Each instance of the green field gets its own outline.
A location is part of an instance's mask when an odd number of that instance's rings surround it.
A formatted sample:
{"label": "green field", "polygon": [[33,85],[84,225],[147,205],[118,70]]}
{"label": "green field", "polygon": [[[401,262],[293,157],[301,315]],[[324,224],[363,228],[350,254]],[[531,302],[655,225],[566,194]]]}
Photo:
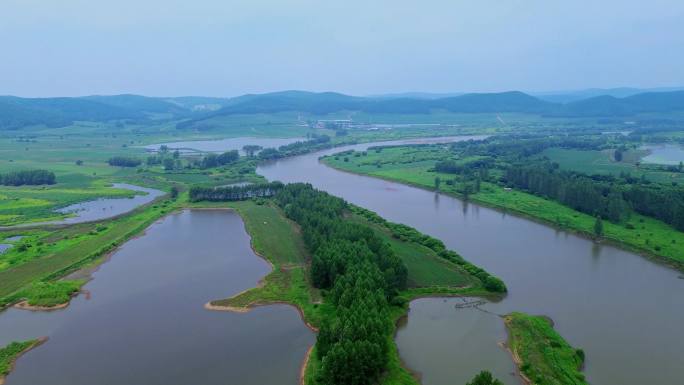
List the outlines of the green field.
{"label": "green field", "polygon": [[553,329],[552,322],[545,317],[529,315],[515,312],[506,316],[505,321],[509,336],[508,345],[522,374],[530,380],[532,384],[565,385],[587,385],[584,375],[580,371],[584,362],[584,352],[580,349],[576,349],[571,346]]}
{"label": "green field", "polygon": [[[365,153],[346,153],[325,157],[322,161],[332,167],[351,172],[378,177],[432,190],[435,190],[435,178],[439,177],[441,181],[439,190],[444,193],[460,197],[460,182],[450,185],[445,182],[455,179],[453,174],[438,173],[432,170],[438,159],[443,159],[446,153],[439,150],[439,145],[428,147],[397,147],[385,148],[378,152],[372,149]],[[506,189],[498,184],[483,182],[480,192],[469,195],[470,201],[519,214],[587,235],[593,235],[594,217],[577,211],[553,201],[521,191]],[[630,249],[659,257],[664,261],[681,268],[684,264],[684,233],[658,220],[638,214],[632,213],[628,219],[617,224],[604,221],[604,238]]]}
{"label": "green field", "polygon": [[639,163],[641,158],[646,152],[638,150],[631,150],[625,153],[623,161],[618,162],[613,159],[613,150],[595,151],[589,151],[569,149],[552,148],[544,151],[542,155],[547,157],[552,161],[558,163],[561,169],[570,170],[590,174],[607,174],[618,175],[621,173],[626,173],[636,177],[644,177],[649,180],[656,182],[665,183],[675,182],[679,183],[684,182],[684,174],[668,172],[660,170],[653,166],[645,165]]}
{"label": "green field", "polygon": [[409,275],[408,278],[409,287],[413,288],[442,286],[447,287],[465,287],[478,284],[464,271],[457,265],[441,258],[432,250],[417,243],[401,241],[391,236],[390,232],[385,228],[367,221],[356,215],[354,219],[374,229],[379,236],[391,245],[395,252],[402,260],[407,267]]}

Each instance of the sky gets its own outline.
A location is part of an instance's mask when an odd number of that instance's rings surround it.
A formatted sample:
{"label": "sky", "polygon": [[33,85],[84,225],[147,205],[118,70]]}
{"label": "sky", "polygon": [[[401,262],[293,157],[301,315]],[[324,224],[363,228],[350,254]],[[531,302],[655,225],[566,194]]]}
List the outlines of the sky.
{"label": "sky", "polygon": [[0,94],[36,97],[131,93],[155,96],[179,96],[183,95],[228,96],[292,89],[341,92],[356,95],[408,92],[493,92],[509,90],[542,91],[621,87],[661,87],[684,86],[684,0],[424,0],[245,0],[1,0],[0,5]]}

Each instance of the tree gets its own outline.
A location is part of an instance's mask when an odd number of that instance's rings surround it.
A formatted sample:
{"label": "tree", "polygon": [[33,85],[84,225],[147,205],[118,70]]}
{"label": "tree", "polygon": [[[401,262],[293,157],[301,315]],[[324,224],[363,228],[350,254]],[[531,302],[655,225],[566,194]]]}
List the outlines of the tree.
{"label": "tree", "polygon": [[474,377],[472,381],[469,382],[465,385],[503,385],[503,383],[497,379],[494,378],[492,374],[488,371],[482,371]]}
{"label": "tree", "polygon": [[76,160],[76,165],[80,166],[84,163],[83,162],[82,160]]}
{"label": "tree", "polygon": [[172,199],[176,199],[177,198],[179,194],[179,190],[177,186],[173,185],[175,186],[172,186],[170,192],[170,196]]}
{"label": "tree", "polygon": [[603,224],[602,220],[600,216],[597,216],[596,219],[594,226],[594,232],[595,236],[599,237],[603,235]]}
{"label": "tree", "polygon": [[164,158],[163,163],[164,170],[169,171],[174,169],[175,165],[175,163],[173,159],[171,158]]}
{"label": "tree", "polygon": [[244,147],[243,145],[243,150],[247,155],[249,157],[253,157],[257,151],[261,150],[264,147],[257,145],[245,145]]}
{"label": "tree", "polygon": [[142,163],[140,159],[134,158],[129,158],[120,156],[116,156],[114,157],[113,157],[108,160],[108,164],[111,166],[126,167],[136,167],[140,165]]}
{"label": "tree", "polygon": [[173,153],[173,157],[174,159],[178,159],[180,157],[180,153],[178,149],[176,149]]}
{"label": "tree", "polygon": [[438,190],[439,190],[441,183],[441,178],[438,176],[436,176],[434,181],[435,189]]}
{"label": "tree", "polygon": [[51,185],[56,183],[56,178],[53,172],[45,170],[24,170],[20,171],[15,171],[4,174],[0,174],[0,184],[10,186],[33,185]]}
{"label": "tree", "polygon": [[614,151],[614,160],[617,162],[621,162],[623,158],[623,153],[622,149],[619,148]]}

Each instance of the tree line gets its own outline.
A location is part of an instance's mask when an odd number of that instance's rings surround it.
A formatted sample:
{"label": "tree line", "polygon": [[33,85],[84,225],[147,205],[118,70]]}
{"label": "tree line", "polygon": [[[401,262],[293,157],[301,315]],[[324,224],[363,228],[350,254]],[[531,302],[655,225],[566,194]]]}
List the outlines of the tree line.
{"label": "tree line", "polygon": [[317,354],[322,363],[322,368],[316,382],[328,385],[359,385],[375,383],[387,366],[393,326],[389,312],[390,304],[398,292],[406,287],[408,271],[406,267],[394,251],[367,226],[344,220],[343,213],[350,208],[344,200],[314,189],[310,184],[288,184],[273,197],[288,217],[300,225],[305,243],[313,255],[310,273],[314,286],[328,290],[328,298],[337,310],[323,320],[317,339]]}
{"label": "tree line", "polygon": [[257,156],[259,159],[266,160],[276,159],[293,156],[300,155],[321,149],[328,148],[332,146],[330,137],[326,135],[319,135],[315,134],[311,135],[310,139],[305,141],[299,141],[278,147],[277,149],[273,148],[267,148],[260,151]]}
{"label": "tree line", "polygon": [[236,201],[249,199],[257,197],[270,197],[274,195],[285,186],[280,182],[276,181],[268,183],[251,184],[243,186],[210,187],[194,186],[189,189],[189,199],[192,201],[199,201],[203,200],[212,201]]}
{"label": "tree line", "polygon": [[8,186],[35,185],[51,185],[56,183],[56,178],[54,173],[47,170],[38,169],[36,170],[32,170],[14,171],[0,175],[0,184]]}
{"label": "tree line", "polygon": [[684,231],[684,191],[680,188],[663,184],[637,183],[628,183],[634,181],[607,176],[590,176],[575,172],[557,170],[557,166],[547,163],[528,165],[514,165],[507,169],[504,176],[504,182],[510,185],[553,200],[590,215],[599,216],[618,223],[631,209],[638,213],[658,219],[671,225],[680,231]]}
{"label": "tree line", "polygon": [[135,167],[139,166],[142,162],[140,159],[128,157],[118,156],[114,156],[116,157],[111,157],[108,161],[109,166],[124,167]]}

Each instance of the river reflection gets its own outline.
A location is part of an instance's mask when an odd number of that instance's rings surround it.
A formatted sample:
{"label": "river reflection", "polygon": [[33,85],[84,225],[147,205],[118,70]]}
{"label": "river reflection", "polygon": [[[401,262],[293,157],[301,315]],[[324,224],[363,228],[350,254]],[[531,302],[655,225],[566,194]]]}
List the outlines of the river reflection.
{"label": "river reflection", "polygon": [[172,214],[151,226],[142,237],[131,240],[122,247],[97,271],[85,288],[91,294],[77,296],[68,308],[53,312],[33,312],[11,309],[0,314],[0,346],[12,341],[48,336],[49,341],[19,358],[15,369],[7,378],[7,385],[101,385],[244,384],[263,385],[298,384],[299,368],[306,350],[315,340],[313,333],[306,328],[295,309],[285,305],[261,307],[244,314],[207,311],[202,306],[209,300],[226,297],[253,286],[270,270],[269,265],[253,253],[241,218],[233,212],[224,210],[201,210]]}

